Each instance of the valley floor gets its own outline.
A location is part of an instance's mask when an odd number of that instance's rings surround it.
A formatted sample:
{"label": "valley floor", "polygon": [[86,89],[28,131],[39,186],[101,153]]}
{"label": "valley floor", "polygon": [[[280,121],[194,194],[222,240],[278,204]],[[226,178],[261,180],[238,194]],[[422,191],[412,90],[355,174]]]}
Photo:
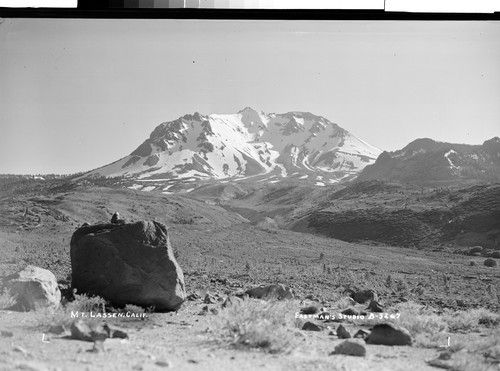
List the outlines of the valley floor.
{"label": "valley floor", "polygon": [[[328,307],[349,295],[350,290],[371,289],[376,291],[384,308],[391,308],[405,302],[415,302],[438,314],[483,308],[498,313],[500,305],[497,289],[500,285],[499,268],[484,267],[482,257],[466,256],[444,251],[431,251],[370,244],[351,243],[316,235],[251,224],[239,215],[215,205],[175,195],[157,195],[126,190],[69,187],[49,191],[7,195],[0,200],[0,250],[0,276],[11,273],[29,263],[54,271],[62,288],[68,290],[71,280],[71,266],[69,256],[71,235],[84,222],[94,223],[108,219],[117,210],[128,220],[156,220],[168,225],[171,242],[185,276],[187,295],[197,293],[201,299],[186,302],[178,313],[154,313],[145,321],[122,321],[117,324],[127,330],[130,339],[108,339],[104,344],[104,351],[90,352],[92,344],[47,333],[44,313],[0,311],[0,369],[59,370],[131,369],[142,370],[169,368],[187,370],[253,369],[272,370],[407,370],[409,366],[416,370],[436,369],[425,362],[440,355],[438,347],[445,345],[436,340],[429,349],[421,345],[399,347],[366,345],[367,357],[332,356],[328,354],[342,341],[325,330],[320,332],[299,331],[299,345],[289,353],[271,354],[256,350],[236,350],[219,341],[212,331],[213,321],[218,315],[211,312],[200,315],[205,304],[202,299],[207,292],[222,298],[257,285],[281,283],[290,286],[295,292],[297,309],[309,302]],[[482,326],[470,326],[471,330],[450,332],[451,342],[471,342],[491,337],[500,345],[499,335]],[[499,370],[497,363],[481,363],[479,370]],[[345,325],[352,330],[363,325],[350,321]]]}

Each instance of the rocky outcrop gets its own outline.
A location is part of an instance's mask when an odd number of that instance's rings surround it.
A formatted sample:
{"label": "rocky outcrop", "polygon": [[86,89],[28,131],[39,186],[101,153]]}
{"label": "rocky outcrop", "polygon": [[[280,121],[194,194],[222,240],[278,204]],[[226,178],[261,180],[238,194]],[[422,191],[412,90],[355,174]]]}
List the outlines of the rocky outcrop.
{"label": "rocky outcrop", "polygon": [[176,261],[169,240],[167,229],[163,224],[152,221],[141,221],[133,223],[115,224],[102,224],[80,227],[73,235],[71,241],[72,285],[79,293],[100,296],[118,306],[131,304],[147,307],[153,306],[157,311],[167,311],[178,310],[186,297],[182,270]]}
{"label": "rocky outcrop", "polygon": [[60,305],[61,297],[61,293],[58,286],[56,278],[53,273],[45,269],[30,265],[18,272],[3,278],[3,289],[7,289],[11,295],[16,298],[16,304],[8,309],[19,311],[30,311],[49,307],[56,308]]}

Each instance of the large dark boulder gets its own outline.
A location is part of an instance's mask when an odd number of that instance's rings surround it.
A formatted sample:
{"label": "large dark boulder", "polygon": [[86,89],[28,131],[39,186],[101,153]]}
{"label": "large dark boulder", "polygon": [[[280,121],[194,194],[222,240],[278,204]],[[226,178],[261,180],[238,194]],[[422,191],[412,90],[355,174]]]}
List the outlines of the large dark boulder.
{"label": "large dark boulder", "polygon": [[77,292],[100,296],[118,306],[132,304],[144,307],[154,306],[155,310],[160,311],[178,310],[186,297],[183,273],[175,258],[169,240],[167,229],[163,224],[152,221],[140,221],[140,222],[120,224],[103,224],[84,226],[75,231],[72,237],[71,243],[72,285]]}

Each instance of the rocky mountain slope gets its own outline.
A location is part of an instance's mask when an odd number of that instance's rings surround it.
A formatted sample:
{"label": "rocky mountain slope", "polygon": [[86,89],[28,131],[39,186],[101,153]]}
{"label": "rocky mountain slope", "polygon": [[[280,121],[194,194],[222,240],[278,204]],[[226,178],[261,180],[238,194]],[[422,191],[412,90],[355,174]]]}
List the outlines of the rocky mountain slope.
{"label": "rocky mountain slope", "polygon": [[374,164],[365,167],[357,179],[358,181],[379,180],[398,181],[426,185],[431,185],[439,182],[443,183],[472,180],[477,181],[495,182],[500,180],[500,138],[496,137],[486,141],[481,145],[472,145],[438,142],[427,138],[415,140],[402,149],[394,152],[383,152],[378,158]]}
{"label": "rocky mountain slope", "polygon": [[491,249],[500,249],[500,184],[478,185],[460,188],[445,187],[429,188],[376,181],[353,183],[342,189],[319,195],[309,207],[296,211],[289,228],[296,231],[319,234],[350,242],[380,243],[396,246],[441,250],[446,246],[454,249],[458,246],[468,247],[478,245]]}
{"label": "rocky mountain slope", "polygon": [[370,145],[323,117],[304,112],[291,112],[280,114],[259,112],[247,107],[236,114],[224,115],[213,114],[208,116],[197,113],[183,116],[176,120],[163,123],[155,128],[148,139],[129,155],[113,163],[89,172],[89,176],[124,177],[141,180],[181,179],[186,180],[242,178],[265,174],[279,177],[306,178],[313,175],[315,181],[323,184],[334,183],[340,180],[353,178],[367,165],[372,164],[381,152],[378,148]]}

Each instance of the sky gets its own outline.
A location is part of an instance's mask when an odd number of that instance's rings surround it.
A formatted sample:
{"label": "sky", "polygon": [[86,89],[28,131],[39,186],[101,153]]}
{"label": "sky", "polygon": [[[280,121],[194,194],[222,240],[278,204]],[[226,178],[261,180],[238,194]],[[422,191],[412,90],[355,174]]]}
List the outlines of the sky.
{"label": "sky", "polygon": [[304,111],[323,116],[367,142],[383,150],[394,151],[419,138],[427,137],[440,141],[477,144],[500,134],[500,22],[476,21],[329,21],[191,20],[2,19],[0,25],[0,173],[35,174],[66,174],[89,170],[108,164],[129,154],[146,139],[157,125],[193,112],[228,114],[237,112],[247,106],[266,112]]}

